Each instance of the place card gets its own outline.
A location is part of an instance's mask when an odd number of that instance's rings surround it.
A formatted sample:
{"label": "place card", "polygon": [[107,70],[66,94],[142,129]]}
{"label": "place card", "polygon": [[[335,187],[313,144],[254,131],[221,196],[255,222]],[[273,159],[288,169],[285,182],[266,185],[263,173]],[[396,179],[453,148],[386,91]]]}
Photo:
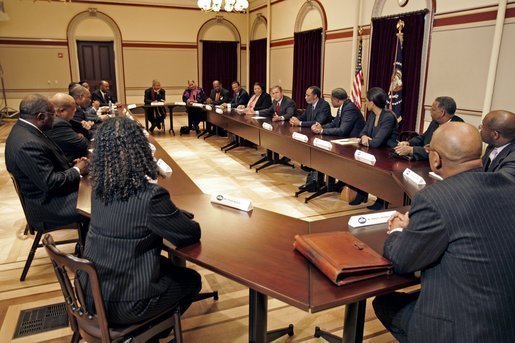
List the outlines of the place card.
{"label": "place card", "polygon": [[293,132],[292,134],[292,138],[294,139],[305,143],[308,142],[309,139],[308,136],[305,135],[297,132]]}
{"label": "place card", "polygon": [[171,167],[165,162],[161,159],[160,158],[157,162],[157,163],[159,174],[167,178],[171,176],[173,171]]}
{"label": "place card", "polygon": [[186,103],[181,101],[177,101],[173,103],[176,105],[181,106],[186,106]]}
{"label": "place card", "polygon": [[354,156],[356,160],[370,165],[374,165],[376,163],[376,159],[374,155],[370,154],[360,150],[356,150]]}
{"label": "place card", "polygon": [[416,184],[417,185],[425,185],[426,183],[426,181],[419,175],[410,169],[408,168],[406,168],[403,173],[404,178],[405,178],[409,181]]}
{"label": "place card", "polygon": [[252,210],[253,206],[251,200],[247,199],[239,198],[231,196],[219,194],[212,194],[210,201],[214,203],[238,209],[244,211],[248,212]]}
{"label": "place card", "polygon": [[198,107],[202,108],[204,105],[200,103],[193,103],[190,105],[194,107]]}
{"label": "place card", "polygon": [[350,227],[355,228],[379,224],[387,223],[389,218],[397,211],[387,211],[385,212],[375,213],[359,215],[353,216],[349,219],[348,224]]}
{"label": "place card", "polygon": [[443,180],[443,178],[437,174],[431,171],[430,173],[429,171],[429,176],[436,180],[441,181]]}
{"label": "place card", "polygon": [[332,150],[333,146],[330,142],[317,138],[315,138],[313,142],[314,146],[321,148],[325,150]]}
{"label": "place card", "polygon": [[211,105],[205,105],[205,109],[209,111],[211,111],[213,109]]}
{"label": "place card", "polygon": [[263,128],[267,130],[271,131],[273,130],[273,126],[271,124],[264,122],[262,125]]}
{"label": "place card", "polygon": [[222,109],[218,108],[214,111],[219,114],[223,114],[224,112]]}

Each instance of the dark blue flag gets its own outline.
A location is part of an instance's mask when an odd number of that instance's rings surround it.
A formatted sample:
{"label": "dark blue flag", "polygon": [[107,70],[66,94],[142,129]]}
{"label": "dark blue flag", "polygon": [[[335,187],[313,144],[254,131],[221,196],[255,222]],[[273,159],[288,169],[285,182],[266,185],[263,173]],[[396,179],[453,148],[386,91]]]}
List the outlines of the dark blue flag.
{"label": "dark blue flag", "polygon": [[403,85],[403,76],[402,72],[403,58],[403,46],[402,48],[403,33],[400,31],[402,27],[397,34],[397,38],[396,51],[395,57],[393,65],[393,69],[389,91],[389,106],[390,110],[394,112],[398,118],[402,118],[402,105],[403,99],[402,95]]}

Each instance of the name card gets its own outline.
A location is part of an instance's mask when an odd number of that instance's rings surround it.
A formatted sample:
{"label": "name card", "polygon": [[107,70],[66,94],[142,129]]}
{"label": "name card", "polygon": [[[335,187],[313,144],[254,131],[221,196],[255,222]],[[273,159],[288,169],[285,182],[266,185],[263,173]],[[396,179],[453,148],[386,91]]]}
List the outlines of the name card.
{"label": "name card", "polygon": [[205,105],[205,109],[209,111],[211,111],[213,109],[212,106],[208,105]]}
{"label": "name card", "polygon": [[163,106],[166,104],[163,102],[159,101],[157,102],[153,102],[152,101],[151,106]]}
{"label": "name card", "polygon": [[315,138],[313,142],[313,144],[317,147],[321,148],[325,150],[332,150],[333,147],[332,143],[329,142],[318,138]]}
{"label": "name card", "polygon": [[204,105],[200,103],[193,103],[190,105],[194,107],[198,107],[202,108]]}
{"label": "name card", "polygon": [[212,194],[210,201],[213,203],[215,203],[226,206],[238,209],[247,212],[252,210],[253,206],[251,200],[224,195],[220,194]]}
{"label": "name card", "polygon": [[127,109],[130,110],[134,109],[138,106],[135,104],[129,104],[128,106],[127,104]]}
{"label": "name card", "polygon": [[409,168],[406,168],[403,173],[404,178],[405,178],[411,182],[416,184],[417,185],[425,185],[426,183],[424,179]]}
{"label": "name card", "polygon": [[429,176],[439,181],[442,181],[443,179],[442,177],[435,173],[431,171],[430,173],[429,171]]}
{"label": "name card", "polygon": [[177,101],[173,103],[176,105],[181,106],[186,106],[186,103],[185,102]]}
{"label": "name card", "polygon": [[292,138],[294,139],[305,143],[308,142],[309,138],[305,135],[297,132],[293,132],[292,134]]}
{"label": "name card", "polygon": [[271,124],[264,122],[262,125],[263,128],[267,130],[271,131],[273,130],[273,126]]}
{"label": "name card", "polygon": [[354,156],[356,160],[370,165],[374,165],[376,163],[376,159],[374,155],[370,154],[360,150],[356,150]]}
{"label": "name card", "polygon": [[222,109],[218,108],[214,111],[219,114],[223,114],[224,113]]}
{"label": "name card", "polygon": [[348,225],[353,228],[355,228],[372,225],[387,223],[388,219],[397,211],[389,211],[385,212],[360,215],[352,216],[349,220]]}
{"label": "name card", "polygon": [[161,159],[160,158],[157,162],[158,170],[160,174],[161,175],[167,178],[171,176],[173,171],[172,172],[172,168],[165,162]]}

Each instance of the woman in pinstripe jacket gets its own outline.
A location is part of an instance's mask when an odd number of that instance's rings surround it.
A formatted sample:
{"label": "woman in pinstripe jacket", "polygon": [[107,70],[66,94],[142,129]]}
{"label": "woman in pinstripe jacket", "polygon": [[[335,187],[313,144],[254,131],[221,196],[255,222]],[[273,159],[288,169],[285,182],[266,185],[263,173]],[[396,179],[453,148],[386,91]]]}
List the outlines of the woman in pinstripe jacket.
{"label": "woman in pinstripe jacket", "polygon": [[[156,184],[150,183],[148,179],[156,179],[158,175],[148,142],[143,133],[136,123],[126,118],[112,118],[103,123],[97,130],[92,161],[93,185],[90,229],[86,240],[85,257],[95,263],[100,278],[102,291],[110,324],[125,325],[145,320],[172,306],[180,305],[183,312],[191,303],[191,298],[201,290],[200,276],[196,271],[174,265],[168,260],[161,256],[163,237],[178,247],[198,242],[201,234],[199,224],[191,219],[190,215],[177,208],[170,199],[168,191]],[[90,295],[88,302],[93,300]]]}

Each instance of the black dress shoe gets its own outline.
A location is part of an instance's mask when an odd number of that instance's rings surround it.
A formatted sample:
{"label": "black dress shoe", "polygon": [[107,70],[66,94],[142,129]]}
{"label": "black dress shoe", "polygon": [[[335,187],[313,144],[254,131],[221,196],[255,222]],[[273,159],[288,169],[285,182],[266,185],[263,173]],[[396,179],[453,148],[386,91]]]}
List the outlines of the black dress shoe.
{"label": "black dress shoe", "polygon": [[358,191],[356,196],[354,200],[348,203],[352,206],[358,205],[362,203],[364,203],[368,201],[368,193],[362,192],[363,191]]}
{"label": "black dress shoe", "polygon": [[158,121],[157,125],[156,125],[158,130],[161,130],[161,123],[159,122]]}
{"label": "black dress shoe", "polygon": [[366,207],[370,210],[374,210],[376,211],[381,210],[385,208],[385,201],[379,198],[378,198],[374,204]]}

